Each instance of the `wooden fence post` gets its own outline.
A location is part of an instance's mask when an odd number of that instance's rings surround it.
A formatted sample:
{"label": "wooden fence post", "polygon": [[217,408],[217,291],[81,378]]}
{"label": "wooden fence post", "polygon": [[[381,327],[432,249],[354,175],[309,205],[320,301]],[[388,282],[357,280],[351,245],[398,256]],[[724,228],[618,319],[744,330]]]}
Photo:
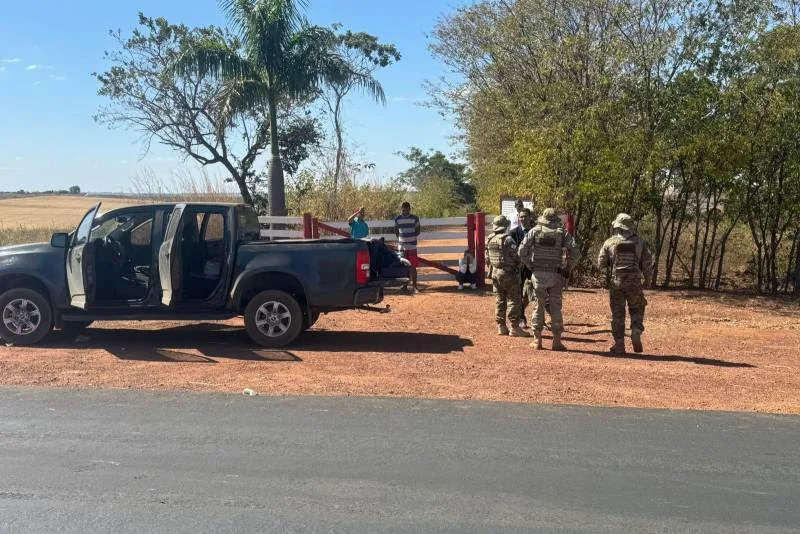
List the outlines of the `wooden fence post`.
{"label": "wooden fence post", "polygon": [[486,274],[485,255],[486,235],[486,216],[484,212],[479,212],[475,214],[475,232],[474,236],[475,244],[475,250],[479,282],[482,287],[485,284]]}
{"label": "wooden fence post", "polygon": [[565,227],[566,232],[573,236],[575,236],[575,220],[574,216],[571,212],[567,214],[567,218],[566,222]]}
{"label": "wooden fence post", "polygon": [[467,214],[467,239],[468,249],[474,256],[476,251],[475,242],[475,214]]}
{"label": "wooden fence post", "polygon": [[319,219],[317,218],[313,218],[312,221],[312,238],[314,239],[318,239],[320,234],[319,233]]}
{"label": "wooden fence post", "polygon": [[313,239],[313,224],[312,215],[309,213],[303,213],[303,229],[304,239]]}

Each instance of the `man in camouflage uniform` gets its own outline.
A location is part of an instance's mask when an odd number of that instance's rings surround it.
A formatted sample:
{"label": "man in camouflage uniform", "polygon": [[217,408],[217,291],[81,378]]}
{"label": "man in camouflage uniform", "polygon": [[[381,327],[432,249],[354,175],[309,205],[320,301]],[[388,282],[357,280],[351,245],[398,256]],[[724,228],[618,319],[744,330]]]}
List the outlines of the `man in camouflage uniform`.
{"label": "man in camouflage uniform", "polygon": [[535,339],[531,346],[537,349],[542,349],[542,333],[545,315],[545,304],[548,298],[552,322],[551,327],[553,334],[552,350],[560,351],[567,350],[560,339],[563,331],[562,296],[564,283],[563,274],[568,272],[579,259],[579,252],[573,238],[564,229],[560,219],[553,208],[547,208],[537,222],[537,224],[527,234],[519,249],[520,260],[532,271],[532,280],[536,299],[535,316],[532,320]]}
{"label": "man in camouflage uniform", "polygon": [[[489,268],[496,300],[496,318],[499,335],[510,335],[516,337],[529,337],[528,333],[519,327],[521,312],[520,263],[516,250],[517,246],[515,241],[508,233],[510,222],[504,215],[494,218],[493,227],[493,232],[488,238],[486,248],[486,264]],[[511,331],[506,324],[506,314],[511,323]]]}
{"label": "man in camouflage uniform", "polygon": [[642,289],[649,287],[653,266],[652,254],[647,244],[636,234],[634,221],[631,216],[621,212],[612,223],[614,235],[605,242],[598,255],[598,266],[601,272],[610,268],[611,273],[610,294],[610,304],[612,315],[612,331],[614,343],[609,350],[613,353],[625,353],[625,307],[627,301],[631,322],[631,338],[634,351],[638,353],[643,351],[641,337],[644,330],[644,315],[647,302]]}

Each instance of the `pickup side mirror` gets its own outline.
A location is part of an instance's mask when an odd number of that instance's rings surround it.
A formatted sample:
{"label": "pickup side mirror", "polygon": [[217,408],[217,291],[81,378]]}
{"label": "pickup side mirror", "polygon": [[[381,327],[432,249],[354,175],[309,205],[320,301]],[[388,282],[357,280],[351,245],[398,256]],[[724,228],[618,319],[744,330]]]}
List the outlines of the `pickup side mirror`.
{"label": "pickup side mirror", "polygon": [[51,237],[50,243],[52,247],[57,248],[67,248],[69,240],[69,234],[65,233],[54,233]]}

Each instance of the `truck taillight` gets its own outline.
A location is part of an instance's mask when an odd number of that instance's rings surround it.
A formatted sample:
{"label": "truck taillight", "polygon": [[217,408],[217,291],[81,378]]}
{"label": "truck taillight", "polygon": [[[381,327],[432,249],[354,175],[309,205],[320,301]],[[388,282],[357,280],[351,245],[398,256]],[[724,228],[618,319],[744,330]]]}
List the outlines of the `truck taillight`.
{"label": "truck taillight", "polygon": [[356,265],[356,283],[359,285],[363,285],[369,283],[370,263],[370,255],[368,250],[360,250],[357,252]]}

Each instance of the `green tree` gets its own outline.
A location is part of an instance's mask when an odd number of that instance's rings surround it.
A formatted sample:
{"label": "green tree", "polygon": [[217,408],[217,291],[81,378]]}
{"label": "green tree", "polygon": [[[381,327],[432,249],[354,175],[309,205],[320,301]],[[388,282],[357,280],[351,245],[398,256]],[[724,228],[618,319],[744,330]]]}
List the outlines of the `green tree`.
{"label": "green tree", "polygon": [[[347,70],[344,60],[335,48],[331,30],[307,24],[301,12],[302,2],[298,0],[222,0],[221,4],[242,47],[234,48],[215,40],[202,41],[183,54],[175,64],[176,76],[194,75],[210,77],[222,81],[224,87],[221,100],[224,116],[232,117],[244,111],[266,106],[269,119],[270,150],[271,154],[267,175],[269,211],[270,215],[286,215],[285,184],[279,146],[278,110],[282,102],[314,98],[325,84]],[[368,89],[374,89],[372,82],[364,79],[363,84]]]}
{"label": "green tree", "polygon": [[[175,77],[171,70],[179,57],[203,44],[237,51],[242,44],[225,30],[213,27],[194,28],[169,23],[165,18],[151,18],[139,13],[139,26],[127,37],[118,31],[109,32],[118,47],[104,55],[111,65],[107,71],[93,74],[100,84],[99,94],[110,102],[101,109],[94,119],[110,128],[126,127],[141,133],[144,153],[148,151],[153,142],[160,143],[204,166],[220,165],[226,169],[230,180],[236,183],[245,202],[251,205],[259,194],[259,181],[255,169],[257,159],[270,143],[268,112],[266,106],[255,106],[232,113],[224,107],[224,86],[212,76],[190,73]],[[320,134],[316,120],[301,110],[304,102],[285,102],[280,111],[286,130],[281,139],[289,139],[278,148],[281,153],[299,153],[319,141]]]}
{"label": "green tree", "polygon": [[80,186],[74,185],[69,188],[69,193],[73,195],[75,195],[80,194],[81,190]]}
{"label": "green tree", "polygon": [[386,67],[400,60],[401,56],[394,44],[381,43],[376,36],[363,32],[338,32],[341,28],[339,24],[333,26],[333,36],[336,48],[344,59],[344,63],[339,65],[344,69],[330,76],[326,90],[322,93],[322,97],[330,113],[335,137],[335,159],[333,179],[334,195],[338,188],[345,160],[344,128],[343,123],[343,101],[356,88],[364,88],[381,103],[385,104],[385,95],[379,82],[373,76],[377,69]]}
{"label": "green tree", "polygon": [[[476,191],[471,182],[471,174],[466,165],[452,162],[441,151],[431,151],[427,153],[416,147],[412,147],[407,153],[399,153],[412,165],[398,176],[398,180],[417,191],[415,198],[415,205],[418,212],[423,215],[430,217],[455,215],[464,213],[474,206]],[[431,207],[423,212],[422,205]]]}

